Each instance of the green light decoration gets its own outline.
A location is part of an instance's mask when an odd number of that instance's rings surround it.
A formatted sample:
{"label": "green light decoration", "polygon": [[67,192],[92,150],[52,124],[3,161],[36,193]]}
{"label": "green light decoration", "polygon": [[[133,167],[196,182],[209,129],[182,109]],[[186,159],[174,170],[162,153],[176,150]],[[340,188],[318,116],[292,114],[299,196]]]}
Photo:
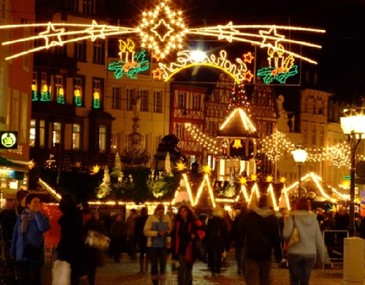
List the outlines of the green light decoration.
{"label": "green light decoration", "polygon": [[41,94],[41,98],[39,99],[43,102],[47,102],[51,101],[50,96],[51,98],[50,92],[46,91],[42,91]]}
{"label": "green light decoration", "polygon": [[82,106],[82,100],[81,91],[79,89],[75,89],[74,92],[74,102],[75,106],[80,107]]}
{"label": "green light decoration", "polygon": [[137,52],[133,58],[132,62],[128,62],[118,61],[113,62],[108,65],[108,71],[114,71],[114,75],[116,79],[119,79],[125,76],[129,77],[131,79],[137,79],[137,74],[141,73],[148,70],[150,66],[148,61],[150,60],[146,59],[147,55],[145,50],[141,50],[140,52]]}
{"label": "green light decoration", "polygon": [[282,84],[285,84],[287,79],[297,74],[298,74],[298,66],[294,65],[289,71],[285,71],[274,67],[266,67],[262,68],[257,71],[257,76],[261,77],[265,84],[269,84],[273,82],[275,80]]}
{"label": "green light decoration", "polygon": [[82,103],[81,96],[75,96],[74,98],[74,102],[77,107],[81,107],[82,105]]}
{"label": "green light decoration", "polygon": [[100,99],[100,95],[99,91],[94,91],[93,96],[93,108],[95,109],[99,109],[101,108]]}
{"label": "green light decoration", "polygon": [[61,104],[65,104],[66,103],[65,100],[64,92],[63,88],[60,88],[58,94],[57,99],[57,103]]}
{"label": "green light decoration", "polygon": [[284,46],[278,43],[277,48],[269,47],[267,51],[268,56],[267,60],[269,66],[261,68],[257,72],[257,76],[261,77],[265,84],[270,84],[275,80],[282,84],[285,84],[288,78],[298,74],[298,65],[294,65],[295,57],[291,54],[285,57],[283,52]]}
{"label": "green light decoration", "polygon": [[32,91],[32,101],[35,102],[33,101],[38,101],[39,100],[38,97],[38,92],[36,91]]}

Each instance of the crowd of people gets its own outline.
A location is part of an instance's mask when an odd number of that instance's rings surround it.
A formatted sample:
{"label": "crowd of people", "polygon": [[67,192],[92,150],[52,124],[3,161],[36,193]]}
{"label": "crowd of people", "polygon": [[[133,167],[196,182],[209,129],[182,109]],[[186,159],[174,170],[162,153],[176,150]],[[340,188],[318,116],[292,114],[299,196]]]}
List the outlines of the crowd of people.
{"label": "crowd of people", "polygon": [[[247,285],[270,285],[270,270],[273,260],[281,264],[285,259],[289,273],[290,285],[308,285],[312,269],[317,265],[324,262],[327,252],[326,245],[342,237],[328,235],[324,238],[323,232],[330,230],[347,230],[349,219],[345,209],[341,208],[334,214],[317,209],[312,211],[310,201],[305,198],[299,199],[292,211],[274,212],[267,195],[262,195],[257,199],[257,203],[244,204],[232,215],[219,206],[215,207],[211,213],[202,213],[198,215],[187,205],[183,204],[173,213],[162,204],[156,206],[153,213],[149,215],[147,207],[130,209],[127,216],[125,208],[106,213],[87,206],[80,207],[70,194],[64,194],[58,205],[61,215],[59,219],[60,235],[53,259],[67,262],[71,268],[70,284],[75,285],[87,284],[94,285],[97,268],[105,264],[107,254],[115,263],[120,263],[123,251],[128,254],[130,262],[139,262],[139,274],[150,273],[152,285],[164,284],[168,256],[171,256],[173,268],[177,273],[178,285],[193,285],[193,266],[196,261],[206,262],[212,277],[219,276],[227,251],[234,250],[238,275],[243,277]],[[50,219],[42,209],[40,198],[35,194],[22,190],[18,192],[16,200],[8,199],[0,213],[1,232],[4,263],[2,267],[9,271],[14,270],[17,285],[41,285],[41,268],[45,261],[44,233],[50,229]],[[110,244],[107,252],[85,245],[85,236],[90,230],[102,233],[110,238]],[[295,226],[301,239],[289,248],[287,243]]]}

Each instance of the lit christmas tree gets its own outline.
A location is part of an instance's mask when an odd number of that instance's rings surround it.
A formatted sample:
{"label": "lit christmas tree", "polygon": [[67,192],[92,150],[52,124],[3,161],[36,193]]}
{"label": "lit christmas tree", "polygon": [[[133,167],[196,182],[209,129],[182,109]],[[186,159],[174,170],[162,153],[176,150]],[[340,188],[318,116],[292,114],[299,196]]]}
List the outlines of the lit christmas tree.
{"label": "lit christmas tree", "polygon": [[248,116],[250,116],[250,103],[247,96],[244,88],[244,84],[240,84],[234,86],[230,95],[228,106],[228,112],[230,112],[235,109],[237,108],[241,108],[245,111]]}
{"label": "lit christmas tree", "polygon": [[103,198],[105,197],[109,194],[111,189],[110,184],[110,178],[109,171],[108,167],[105,167],[104,170],[104,174],[102,182],[98,188],[98,191],[96,196],[99,198]]}

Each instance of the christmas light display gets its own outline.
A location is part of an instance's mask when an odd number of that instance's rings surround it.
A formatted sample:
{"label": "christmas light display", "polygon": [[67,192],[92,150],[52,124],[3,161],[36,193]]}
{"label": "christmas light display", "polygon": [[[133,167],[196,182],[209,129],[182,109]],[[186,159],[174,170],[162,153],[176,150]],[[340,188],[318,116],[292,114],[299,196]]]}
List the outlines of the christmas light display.
{"label": "christmas light display", "polygon": [[210,56],[206,56],[200,61],[196,61],[192,55],[194,51],[186,50],[177,52],[177,60],[168,64],[163,63],[159,62],[159,68],[155,69],[153,74],[155,79],[162,79],[167,82],[172,76],[184,69],[189,68],[195,66],[204,66],[216,68],[221,70],[230,75],[235,82],[238,83],[245,82],[243,81],[251,82],[254,76],[251,70],[250,71],[247,65],[246,66],[245,58],[236,58],[236,63],[232,63],[227,57],[227,53],[225,50],[221,50],[218,56],[211,54]]}
{"label": "christmas light display", "polygon": [[192,138],[193,139],[197,141],[201,146],[205,148],[210,152],[216,154],[218,153],[219,149],[217,145],[217,141],[213,138],[211,138],[203,133],[198,128],[194,126],[190,123],[185,123],[184,125],[187,130],[190,134]]}
{"label": "christmas light display", "polygon": [[[196,35],[209,37],[230,42],[241,42],[272,50],[283,55],[291,55],[295,58],[304,60],[311,63],[317,63],[314,59],[301,55],[303,47],[321,49],[320,45],[295,39],[295,32],[302,33],[310,33],[323,34],[326,30],[310,28],[289,26],[271,25],[235,25],[231,22],[225,25],[221,25],[208,27],[188,28],[184,19],[183,12],[170,7],[168,0],[162,0],[150,10],[142,12],[139,23],[137,27],[125,27],[102,24],[98,24],[94,19],[90,24],[60,23],[44,23],[9,25],[1,25],[0,29],[33,28],[40,32],[33,36],[6,41],[1,44],[6,45],[11,45],[43,39],[44,43],[38,46],[10,55],[6,59],[12,59],[26,54],[43,50],[73,42],[80,41],[88,39],[92,41],[112,36],[121,36],[136,34],[141,38],[142,48],[147,48],[151,50],[154,57],[158,59],[163,59],[174,50],[181,50],[185,45],[185,38],[189,35]],[[284,45],[290,45],[290,50],[285,49]],[[296,53],[294,47],[299,47]]]}
{"label": "christmas light display", "polygon": [[256,129],[252,122],[245,112],[242,108],[235,108],[221,125],[219,128],[219,130],[223,130],[235,117],[239,117],[243,126],[244,129],[246,130],[248,134],[251,133],[255,133],[256,131]]}
{"label": "christmas light display", "polygon": [[146,50],[142,50],[136,53],[135,50],[135,44],[131,39],[127,39],[127,41],[119,40],[119,45],[120,53],[119,51],[120,60],[115,62],[110,63],[108,66],[108,71],[114,71],[114,75],[116,79],[119,79],[125,75],[126,76],[132,79],[136,79],[138,74],[145,71],[149,69],[149,61],[147,58]]}
{"label": "christmas light display", "polygon": [[291,151],[295,149],[295,145],[289,140],[286,137],[284,133],[277,131],[275,131],[272,135],[265,137],[261,142],[261,152],[265,154],[270,161],[276,162],[286,153],[290,153]]}
{"label": "christmas light display", "polygon": [[268,48],[268,62],[269,66],[261,68],[257,71],[257,75],[267,84],[271,83],[275,80],[282,84],[285,84],[288,78],[298,74],[298,65],[294,65],[294,57],[292,54],[285,57],[284,58],[283,53],[284,48],[280,43],[280,49],[277,50],[273,48]]}

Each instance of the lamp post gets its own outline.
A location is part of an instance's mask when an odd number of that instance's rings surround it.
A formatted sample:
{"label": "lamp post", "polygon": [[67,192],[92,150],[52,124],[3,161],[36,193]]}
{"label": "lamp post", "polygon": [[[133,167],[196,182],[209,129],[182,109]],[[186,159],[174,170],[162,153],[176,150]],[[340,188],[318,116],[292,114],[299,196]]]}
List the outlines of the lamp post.
{"label": "lamp post", "polygon": [[351,157],[350,159],[351,163],[350,174],[351,178],[350,187],[350,194],[349,231],[350,236],[354,236],[356,228],[355,225],[355,190],[356,168],[356,151],[359,144],[364,137],[365,131],[365,116],[363,113],[364,107],[360,108],[356,108],[348,110],[344,110],[344,117],[340,117],[341,127],[345,135],[347,135],[349,144],[350,144],[351,154],[350,152]]}
{"label": "lamp post", "polygon": [[298,167],[299,180],[298,191],[298,198],[301,198],[301,167],[304,163],[306,161],[307,157],[308,154],[306,150],[301,148],[300,144],[297,148],[298,149],[293,150],[292,153],[294,160],[297,163]]}

